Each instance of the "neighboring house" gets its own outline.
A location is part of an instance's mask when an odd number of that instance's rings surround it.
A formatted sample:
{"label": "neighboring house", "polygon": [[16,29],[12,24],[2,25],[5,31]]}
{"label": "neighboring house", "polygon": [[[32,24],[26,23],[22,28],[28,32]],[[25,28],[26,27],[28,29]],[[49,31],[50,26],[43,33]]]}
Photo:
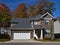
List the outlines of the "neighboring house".
{"label": "neighboring house", "polygon": [[54,23],[54,33],[56,38],[60,38],[60,16],[55,19],[57,19]]}
{"label": "neighboring house", "polygon": [[[33,39],[35,36],[37,39],[41,38],[39,39],[43,39],[45,36],[50,34],[50,27],[52,22],[52,27],[54,27],[54,18],[51,14],[47,12],[48,13],[46,13],[43,15],[38,15],[34,17],[28,18],[12,18],[11,21],[11,28],[10,26],[11,34],[11,39]],[[54,28],[51,29],[54,30]]]}
{"label": "neighboring house", "polygon": [[0,34],[9,34],[11,37],[11,31],[10,30],[6,28],[0,27]]}

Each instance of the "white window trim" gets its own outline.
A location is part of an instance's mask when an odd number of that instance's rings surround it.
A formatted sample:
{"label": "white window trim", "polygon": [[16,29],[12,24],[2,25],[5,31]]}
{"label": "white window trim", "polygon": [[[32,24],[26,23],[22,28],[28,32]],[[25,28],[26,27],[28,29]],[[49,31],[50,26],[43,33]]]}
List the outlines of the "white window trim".
{"label": "white window trim", "polygon": [[40,22],[38,21],[34,21],[34,25],[40,25]]}
{"label": "white window trim", "polygon": [[34,27],[33,25],[40,25],[40,21],[31,21],[31,26]]}
{"label": "white window trim", "polygon": [[47,20],[49,19],[45,20],[45,24],[48,23],[47,25],[49,25],[49,20]]}
{"label": "white window trim", "polygon": [[44,20],[52,20],[52,18],[44,18]]}
{"label": "white window trim", "polygon": [[17,25],[15,24],[11,24],[11,27]]}
{"label": "white window trim", "polygon": [[47,14],[51,16],[52,18],[56,18],[54,17],[49,13],[47,11],[45,14],[40,17],[43,17]]}
{"label": "white window trim", "polygon": [[34,21],[34,25],[37,25],[39,23],[36,21]]}
{"label": "white window trim", "polygon": [[44,21],[49,23],[49,20],[46,20]]}
{"label": "white window trim", "polygon": [[31,25],[33,28],[33,22],[32,20]]}

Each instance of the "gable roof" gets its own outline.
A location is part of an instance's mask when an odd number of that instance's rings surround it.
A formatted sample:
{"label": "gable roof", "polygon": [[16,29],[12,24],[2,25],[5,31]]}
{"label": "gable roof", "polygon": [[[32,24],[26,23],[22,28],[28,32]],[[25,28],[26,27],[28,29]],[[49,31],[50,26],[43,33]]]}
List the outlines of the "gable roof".
{"label": "gable roof", "polygon": [[38,15],[34,17],[29,18],[32,20],[37,20],[44,19],[42,18],[48,14],[49,15],[54,19],[54,15],[53,17],[50,13],[46,12],[46,13],[42,15]]}
{"label": "gable roof", "polygon": [[49,13],[47,11],[45,14],[40,17],[42,18],[47,14],[51,16],[52,18],[56,18]]}
{"label": "gable roof", "polygon": [[31,20],[37,20],[41,19],[41,16],[43,15],[37,15],[37,16],[29,18],[31,22]]}
{"label": "gable roof", "polygon": [[24,22],[20,22],[20,23],[15,25],[10,28],[13,29],[31,29],[32,28],[31,24],[27,22],[28,23]]}
{"label": "gable roof", "polygon": [[46,14],[50,15],[53,19],[54,18],[51,14],[47,12],[47,13],[46,13],[43,15],[38,15],[34,17],[26,18],[13,18],[12,17],[11,22],[28,22],[34,20],[38,20],[43,19],[44,16],[46,16]]}
{"label": "gable roof", "polygon": [[12,17],[11,22],[28,22],[33,20],[37,20],[41,19],[41,16],[43,15],[36,15],[38,16],[27,18],[13,18]]}
{"label": "gable roof", "polygon": [[10,29],[17,30],[28,30],[37,29],[41,29],[42,27],[43,26],[37,25],[32,25],[35,27],[32,27],[30,22],[25,23],[27,22],[20,22],[20,23],[15,25],[11,27],[10,28]]}
{"label": "gable roof", "polygon": [[34,27],[32,28],[30,21],[35,20],[39,20],[43,18],[46,14],[48,14],[54,18],[51,14],[47,12],[48,13],[46,13],[43,15],[38,15],[34,17],[26,18],[13,18],[12,17],[11,22],[19,22],[19,23],[11,27],[11,29],[22,29],[24,30],[27,29],[25,30],[29,29],[39,29],[43,28],[39,25],[34,25]]}

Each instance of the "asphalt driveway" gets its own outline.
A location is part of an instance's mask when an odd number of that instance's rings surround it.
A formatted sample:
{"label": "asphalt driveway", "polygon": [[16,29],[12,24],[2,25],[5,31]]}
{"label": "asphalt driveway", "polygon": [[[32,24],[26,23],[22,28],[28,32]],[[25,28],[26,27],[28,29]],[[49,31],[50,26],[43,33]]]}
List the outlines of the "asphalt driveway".
{"label": "asphalt driveway", "polygon": [[3,42],[6,43],[39,43],[41,41],[29,40],[10,40],[12,41]]}
{"label": "asphalt driveway", "polygon": [[0,45],[60,45],[60,43],[0,43]]}
{"label": "asphalt driveway", "polygon": [[45,42],[41,41],[31,40],[12,40],[10,41],[4,42],[0,42],[1,43],[60,43],[60,42]]}

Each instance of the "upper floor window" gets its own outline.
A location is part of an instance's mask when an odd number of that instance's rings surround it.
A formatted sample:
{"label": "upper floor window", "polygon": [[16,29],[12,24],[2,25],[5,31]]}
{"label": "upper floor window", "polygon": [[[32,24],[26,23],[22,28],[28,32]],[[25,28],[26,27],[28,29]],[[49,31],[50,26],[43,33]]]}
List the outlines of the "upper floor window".
{"label": "upper floor window", "polygon": [[47,25],[49,25],[49,20],[52,20],[52,18],[44,18],[46,26]]}
{"label": "upper floor window", "polygon": [[32,21],[31,24],[33,28],[33,25],[40,25],[40,21]]}
{"label": "upper floor window", "polygon": [[40,25],[40,22],[38,21],[34,21],[34,25]]}
{"label": "upper floor window", "polygon": [[17,25],[15,24],[11,24],[11,27]]}
{"label": "upper floor window", "polygon": [[45,20],[45,24],[49,25],[47,24],[49,24],[49,20]]}
{"label": "upper floor window", "polygon": [[16,25],[17,24],[19,23],[17,22],[12,22],[11,25],[11,27]]}

